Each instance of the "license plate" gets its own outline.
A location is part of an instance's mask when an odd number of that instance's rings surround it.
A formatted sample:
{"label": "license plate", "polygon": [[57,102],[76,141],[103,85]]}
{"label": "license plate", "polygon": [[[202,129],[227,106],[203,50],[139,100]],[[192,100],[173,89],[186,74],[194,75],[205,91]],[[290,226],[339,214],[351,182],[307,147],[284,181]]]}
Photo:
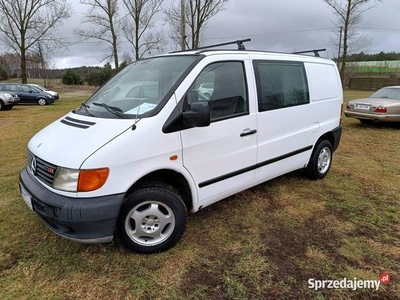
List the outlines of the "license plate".
{"label": "license plate", "polygon": [[356,109],[368,110],[370,109],[370,105],[360,104],[356,104]]}
{"label": "license plate", "polygon": [[21,183],[20,184],[20,189],[21,195],[24,201],[31,210],[33,210],[32,202],[31,198],[32,198],[30,194],[24,189]]}

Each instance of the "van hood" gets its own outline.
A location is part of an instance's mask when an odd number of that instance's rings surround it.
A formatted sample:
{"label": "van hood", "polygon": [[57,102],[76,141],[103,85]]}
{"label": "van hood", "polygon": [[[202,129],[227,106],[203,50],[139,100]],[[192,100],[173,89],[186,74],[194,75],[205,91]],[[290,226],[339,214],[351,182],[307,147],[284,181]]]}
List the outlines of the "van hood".
{"label": "van hood", "polygon": [[125,131],[132,127],[134,120],[130,119],[120,119],[122,120],[88,117],[75,114],[71,112],[52,123],[37,133],[30,141],[28,145],[29,150],[35,155],[44,160],[52,164],[59,166],[78,169],[89,156],[110,141],[118,136]]}

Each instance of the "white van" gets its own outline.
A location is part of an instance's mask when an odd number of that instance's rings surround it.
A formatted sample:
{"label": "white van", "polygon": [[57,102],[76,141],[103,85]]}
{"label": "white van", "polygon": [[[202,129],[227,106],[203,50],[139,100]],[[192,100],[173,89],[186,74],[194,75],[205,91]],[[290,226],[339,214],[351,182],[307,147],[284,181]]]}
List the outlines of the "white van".
{"label": "white van", "polygon": [[[109,242],[116,236],[130,250],[142,253],[152,253],[167,250],[178,242],[184,231],[188,212],[195,212],[224,198],[291,171],[304,169],[310,178],[320,179],[326,176],[331,166],[332,155],[338,146],[341,135],[341,111],[343,99],[341,83],[336,66],[332,60],[302,55],[238,50],[201,50],[175,53],[146,59],[135,62],[125,68],[102,87],[79,108],[72,111],[37,133],[29,142],[27,164],[20,174],[20,191],[25,202],[50,229],[61,236],[77,241],[91,243]],[[197,89],[205,83],[212,83],[213,89],[209,97],[204,97]]]}

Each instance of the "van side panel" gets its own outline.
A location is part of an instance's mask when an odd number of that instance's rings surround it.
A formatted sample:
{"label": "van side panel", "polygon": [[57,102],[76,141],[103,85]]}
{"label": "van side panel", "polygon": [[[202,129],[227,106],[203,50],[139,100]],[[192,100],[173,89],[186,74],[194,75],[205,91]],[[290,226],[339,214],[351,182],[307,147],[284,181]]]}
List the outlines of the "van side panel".
{"label": "van side panel", "polygon": [[[328,61],[326,63],[314,62],[304,62],[304,66],[307,76],[309,95],[309,103],[295,106],[264,111],[260,111],[258,119],[258,148],[257,163],[266,165],[257,170],[256,175],[256,181],[266,180],[303,167],[307,165],[314,147],[321,136],[339,126],[342,100],[342,90],[336,66]],[[259,81],[258,84],[264,84]]]}
{"label": "van side panel", "polygon": [[321,136],[326,133],[330,132],[340,125],[341,110],[343,101],[343,92],[341,82],[337,68],[335,64],[309,63],[305,63],[310,89],[310,95],[312,110],[314,110],[318,116],[318,122],[319,126],[318,135]]}
{"label": "van side panel", "polygon": [[305,62],[305,66],[308,76],[311,98],[312,102],[323,100],[336,100],[342,97],[342,88],[336,65],[328,64],[306,63]]}
{"label": "van side panel", "polygon": [[290,62],[279,60],[258,59],[253,61],[257,90],[257,96],[255,100],[258,104],[258,141],[257,164],[261,166],[256,170],[256,180],[262,179],[266,180],[305,166],[308,162],[314,144],[317,138],[318,124],[319,118],[317,113],[310,108],[309,89],[306,73],[303,62],[295,61]]}

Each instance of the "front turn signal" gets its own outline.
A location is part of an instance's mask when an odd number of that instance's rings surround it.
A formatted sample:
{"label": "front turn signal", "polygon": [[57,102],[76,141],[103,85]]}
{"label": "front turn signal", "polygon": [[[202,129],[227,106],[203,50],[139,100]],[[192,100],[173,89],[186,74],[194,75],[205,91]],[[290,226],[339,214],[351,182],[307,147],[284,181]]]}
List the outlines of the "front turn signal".
{"label": "front turn signal", "polygon": [[108,168],[101,168],[103,169],[82,170],[80,171],[79,176],[78,183],[77,192],[87,192],[96,190],[103,186],[107,179],[108,178],[109,170]]}

